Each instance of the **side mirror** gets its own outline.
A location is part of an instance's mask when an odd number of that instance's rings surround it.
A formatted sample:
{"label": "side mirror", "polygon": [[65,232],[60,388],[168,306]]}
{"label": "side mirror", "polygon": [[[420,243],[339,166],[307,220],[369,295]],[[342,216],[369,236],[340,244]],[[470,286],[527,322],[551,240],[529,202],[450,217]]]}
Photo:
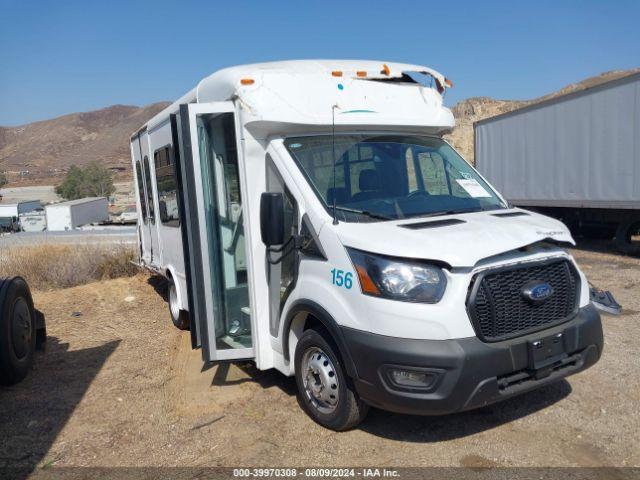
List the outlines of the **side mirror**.
{"label": "side mirror", "polygon": [[260,212],[260,217],[261,235],[263,243],[268,247],[284,244],[284,199],[282,193],[276,193],[268,192],[261,195]]}

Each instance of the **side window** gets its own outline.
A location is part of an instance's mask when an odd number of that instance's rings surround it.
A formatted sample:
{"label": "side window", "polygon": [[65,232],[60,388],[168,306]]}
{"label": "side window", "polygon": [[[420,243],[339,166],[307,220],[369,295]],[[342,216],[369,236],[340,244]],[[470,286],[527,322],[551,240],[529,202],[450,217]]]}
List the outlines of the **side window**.
{"label": "side window", "polygon": [[136,164],[136,178],[139,195],[139,199],[141,208],[141,216],[144,223],[147,223],[147,214],[145,193],[143,179],[143,174],[141,164],[137,159]]}
{"label": "side window", "polygon": [[145,155],[143,161],[143,166],[144,172],[145,182],[147,189],[147,200],[149,211],[149,218],[152,224],[155,224],[155,215],[153,199],[152,192],[153,191],[152,186],[150,168],[148,156]]}
{"label": "side window", "polygon": [[175,161],[172,146],[166,146],[159,149],[154,152],[154,158],[160,219],[163,225],[174,227],[178,227],[180,223],[177,193],[177,182],[175,168]]}

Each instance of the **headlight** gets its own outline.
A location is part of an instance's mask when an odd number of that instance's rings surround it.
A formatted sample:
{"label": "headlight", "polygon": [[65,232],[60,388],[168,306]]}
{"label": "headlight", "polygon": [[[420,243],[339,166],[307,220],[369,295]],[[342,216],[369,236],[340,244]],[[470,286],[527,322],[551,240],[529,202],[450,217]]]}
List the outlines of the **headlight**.
{"label": "headlight", "polygon": [[364,294],[403,301],[425,303],[437,303],[443,296],[446,286],[446,277],[440,267],[418,261],[409,261],[367,253],[354,249],[346,248],[358,274],[362,291]]}

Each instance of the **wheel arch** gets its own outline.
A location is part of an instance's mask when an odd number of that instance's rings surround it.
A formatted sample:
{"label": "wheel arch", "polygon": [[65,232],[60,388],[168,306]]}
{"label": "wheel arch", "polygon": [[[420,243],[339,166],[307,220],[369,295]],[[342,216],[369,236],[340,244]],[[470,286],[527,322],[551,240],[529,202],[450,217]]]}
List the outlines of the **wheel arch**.
{"label": "wheel arch", "polygon": [[357,374],[353,360],[344,340],[341,329],[331,315],[321,306],[313,301],[305,299],[300,299],[295,301],[289,309],[283,325],[282,335],[283,343],[283,356],[285,360],[290,361],[292,347],[294,350],[298,340],[304,331],[316,322],[322,326],[328,333],[336,345],[340,356],[343,361],[347,375],[353,378],[357,378]]}

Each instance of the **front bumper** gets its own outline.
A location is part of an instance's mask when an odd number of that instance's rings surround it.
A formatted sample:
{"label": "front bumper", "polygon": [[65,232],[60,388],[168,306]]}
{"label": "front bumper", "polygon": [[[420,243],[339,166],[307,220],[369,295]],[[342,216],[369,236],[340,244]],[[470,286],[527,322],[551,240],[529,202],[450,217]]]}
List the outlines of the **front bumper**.
{"label": "front bumper", "polygon": [[[373,406],[394,412],[429,415],[441,415],[481,407],[539,387],[586,369],[597,362],[603,350],[603,336],[600,317],[596,309],[590,305],[581,309],[573,319],[561,325],[525,336],[495,343],[485,343],[474,337],[451,340],[420,340],[389,337],[342,327],[343,338],[356,371],[355,385],[360,397]],[[396,387],[386,373],[390,366],[431,372],[436,378],[429,388],[421,391]],[[545,364],[533,359],[531,343],[540,338],[561,338],[563,353]]]}

